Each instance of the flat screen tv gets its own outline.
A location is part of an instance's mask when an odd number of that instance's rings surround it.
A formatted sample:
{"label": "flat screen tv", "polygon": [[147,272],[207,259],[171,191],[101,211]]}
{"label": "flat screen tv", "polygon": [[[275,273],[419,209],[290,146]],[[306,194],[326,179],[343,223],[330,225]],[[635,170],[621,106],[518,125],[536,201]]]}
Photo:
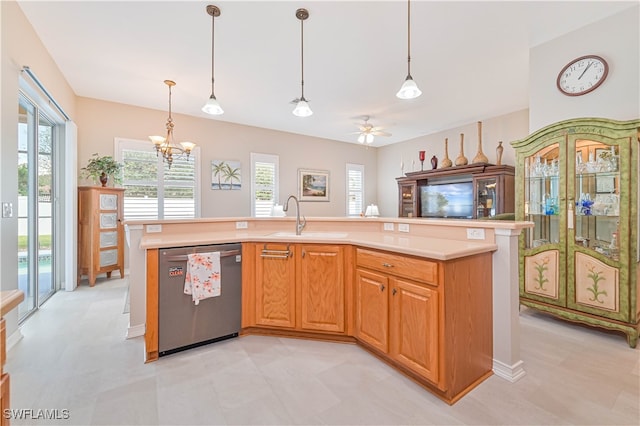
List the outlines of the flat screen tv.
{"label": "flat screen tv", "polygon": [[454,218],[473,218],[473,182],[467,182],[445,183],[432,184],[421,186],[421,217],[427,217]]}

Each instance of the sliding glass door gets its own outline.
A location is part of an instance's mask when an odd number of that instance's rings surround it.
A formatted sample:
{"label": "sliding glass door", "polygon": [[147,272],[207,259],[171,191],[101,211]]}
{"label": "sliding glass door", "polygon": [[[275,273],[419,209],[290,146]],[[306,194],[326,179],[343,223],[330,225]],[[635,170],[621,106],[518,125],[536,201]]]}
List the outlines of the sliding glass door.
{"label": "sliding glass door", "polygon": [[19,99],[18,184],[18,271],[19,288],[25,293],[25,299],[19,307],[19,317],[21,321],[36,309],[56,291],[54,276],[54,243],[53,173],[55,137],[55,124],[39,110],[36,105],[22,94]]}

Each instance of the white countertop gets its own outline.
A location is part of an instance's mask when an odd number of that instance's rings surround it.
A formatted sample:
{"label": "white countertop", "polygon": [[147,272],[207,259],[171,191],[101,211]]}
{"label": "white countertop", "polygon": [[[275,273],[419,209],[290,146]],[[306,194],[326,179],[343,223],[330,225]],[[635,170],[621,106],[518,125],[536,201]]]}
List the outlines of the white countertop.
{"label": "white countertop", "polygon": [[390,251],[440,260],[448,260],[497,250],[497,244],[481,241],[465,241],[421,236],[403,235],[396,233],[379,232],[303,231],[301,235],[282,235],[284,232],[239,230],[237,231],[220,231],[174,234],[165,235],[161,234],[148,234],[141,239],[140,248],[144,249],[201,245],[236,242],[295,243],[347,244]]}

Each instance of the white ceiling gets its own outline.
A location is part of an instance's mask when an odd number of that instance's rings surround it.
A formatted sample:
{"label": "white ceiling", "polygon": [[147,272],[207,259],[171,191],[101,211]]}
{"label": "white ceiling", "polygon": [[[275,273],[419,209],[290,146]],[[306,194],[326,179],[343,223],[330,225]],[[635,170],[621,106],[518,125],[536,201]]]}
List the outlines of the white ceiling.
{"label": "white ceiling", "polygon": [[[385,1],[18,1],[21,7],[77,95],[167,111],[169,91],[162,81],[169,78],[176,81],[172,96],[173,112],[208,118],[200,109],[210,95],[211,61],[211,18],[206,12],[206,4],[216,4],[222,12],[215,22],[215,93],[225,112],[218,120],[355,143],[359,116],[370,115],[372,125],[384,127],[392,137],[376,137],[373,147],[399,142],[528,107],[529,55],[530,48],[636,5],[637,1],[589,1],[550,2],[411,1],[411,73],[423,92],[421,97],[407,102],[394,97],[407,72],[407,1]],[[305,94],[315,115],[307,118],[294,117],[291,100],[300,96],[300,23],[294,15],[298,7],[308,8],[310,16],[304,23]]]}

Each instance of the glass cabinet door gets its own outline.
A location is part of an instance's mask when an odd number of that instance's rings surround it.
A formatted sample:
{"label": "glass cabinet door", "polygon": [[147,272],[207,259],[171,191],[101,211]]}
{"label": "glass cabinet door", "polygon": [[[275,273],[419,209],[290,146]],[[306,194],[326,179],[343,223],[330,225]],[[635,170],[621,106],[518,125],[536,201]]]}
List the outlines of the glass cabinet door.
{"label": "glass cabinet door", "polygon": [[400,206],[399,217],[412,217],[417,216],[416,207],[416,191],[417,187],[415,183],[409,183],[405,184],[400,184]]}
{"label": "glass cabinet door", "polygon": [[575,143],[575,171],[573,185],[572,197],[575,202],[575,220],[573,240],[577,246],[587,249],[587,253],[595,252],[611,260],[617,261],[619,258],[620,240],[619,226],[620,222],[620,167],[619,147],[615,145],[608,145],[598,142],[577,139]]}
{"label": "glass cabinet door", "polygon": [[476,218],[496,217],[498,205],[497,193],[496,188],[498,184],[498,177],[492,177],[475,179],[476,209]]}
{"label": "glass cabinet door", "polygon": [[561,194],[560,166],[560,145],[555,143],[540,150],[524,159],[525,174],[524,197],[524,219],[535,223],[534,228],[525,230],[525,249],[534,248],[549,244],[558,244],[561,239],[561,220],[564,208],[561,202],[565,195]]}

